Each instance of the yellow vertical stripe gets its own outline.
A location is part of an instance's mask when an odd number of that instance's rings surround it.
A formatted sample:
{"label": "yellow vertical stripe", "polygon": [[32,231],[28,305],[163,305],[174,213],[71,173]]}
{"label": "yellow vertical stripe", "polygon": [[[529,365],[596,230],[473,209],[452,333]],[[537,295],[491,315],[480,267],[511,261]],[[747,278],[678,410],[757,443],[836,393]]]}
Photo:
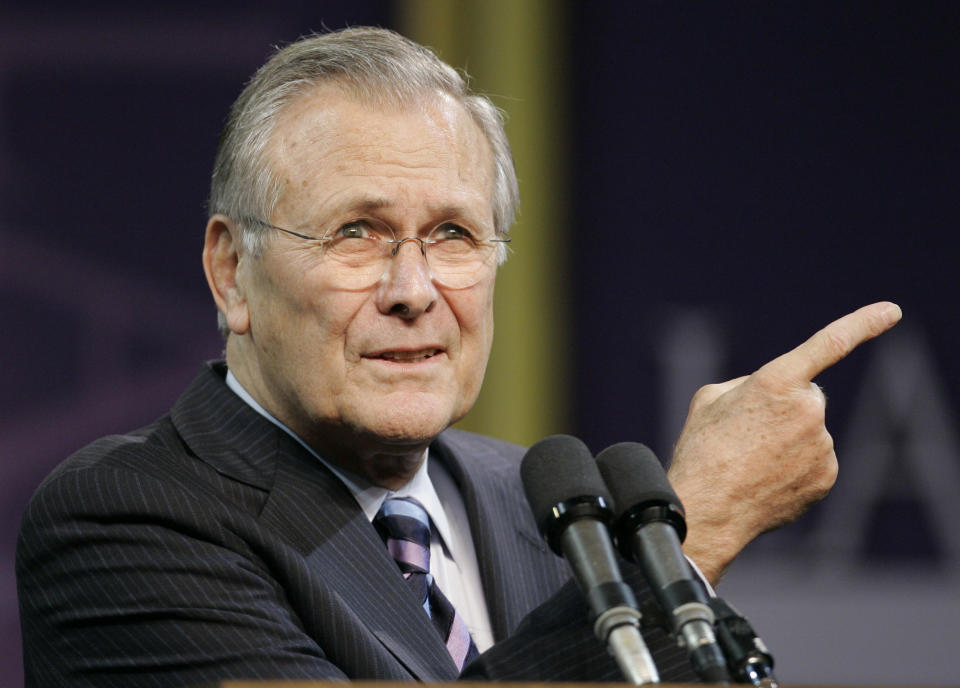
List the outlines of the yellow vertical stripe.
{"label": "yellow vertical stripe", "polygon": [[474,90],[488,94],[508,114],[507,131],[514,151],[522,200],[521,215],[512,232],[514,252],[499,274],[496,297],[496,335],[484,387],[475,408],[458,426],[527,445],[568,425],[567,390],[568,375],[567,314],[572,311],[564,276],[566,261],[566,133],[564,89],[565,65],[563,3],[540,0],[410,0],[400,3],[399,30],[407,36],[436,50],[445,61],[470,73]]}

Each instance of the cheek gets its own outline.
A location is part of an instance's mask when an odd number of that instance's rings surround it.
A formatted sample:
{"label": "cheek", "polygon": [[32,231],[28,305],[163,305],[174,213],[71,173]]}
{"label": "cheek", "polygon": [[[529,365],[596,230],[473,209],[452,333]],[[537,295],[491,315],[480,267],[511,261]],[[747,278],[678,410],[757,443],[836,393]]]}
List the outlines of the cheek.
{"label": "cheek", "polygon": [[465,348],[464,355],[461,360],[462,368],[459,376],[460,386],[460,397],[465,406],[462,413],[466,413],[476,400],[481,390],[492,346],[494,325],[492,304],[489,300],[478,303],[474,323],[474,329],[465,335]]}
{"label": "cheek", "polygon": [[472,376],[482,380],[483,374],[492,345],[494,325],[493,312],[493,294],[492,283],[488,284],[481,283],[475,287],[455,294],[448,298],[448,302],[459,327],[462,358],[461,362],[467,369],[463,374],[467,377]]}
{"label": "cheek", "polygon": [[446,301],[457,323],[462,337],[476,343],[484,342],[488,343],[492,339],[493,321],[493,293],[492,284],[482,283],[465,290],[447,292]]}
{"label": "cheek", "polygon": [[257,282],[251,313],[254,335],[259,334],[262,345],[295,350],[299,356],[310,356],[324,350],[340,355],[348,332],[355,323],[369,298],[369,294],[334,289],[314,270],[302,270],[291,264],[281,275],[263,275]]}
{"label": "cheek", "polygon": [[485,295],[480,307],[482,311],[480,318],[486,350],[488,355],[492,344],[494,329],[494,295],[493,282],[489,286],[485,291]]}
{"label": "cheek", "polygon": [[317,288],[308,295],[307,300],[309,304],[306,309],[313,321],[318,334],[325,340],[335,339],[342,340],[362,322],[365,305],[370,301],[369,295],[361,293],[340,291],[328,288]]}

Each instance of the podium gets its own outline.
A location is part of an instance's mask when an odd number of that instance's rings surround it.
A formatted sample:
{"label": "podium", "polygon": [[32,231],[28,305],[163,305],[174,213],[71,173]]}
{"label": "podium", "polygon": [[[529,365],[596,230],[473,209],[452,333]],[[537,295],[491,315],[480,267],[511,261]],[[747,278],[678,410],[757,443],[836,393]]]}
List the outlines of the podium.
{"label": "podium", "polygon": [[[300,680],[231,680],[196,688],[376,688],[533,688],[635,688],[632,684],[607,682],[601,683],[523,682],[455,682],[433,683],[377,681],[355,681],[343,682]],[[654,683],[659,688],[703,688],[711,684],[697,683]],[[851,688],[851,686],[840,686],[818,685],[805,688]],[[741,686],[745,688],[750,684],[732,683],[726,685],[730,688]],[[896,686],[889,686],[886,688],[903,688]]]}
{"label": "podium", "polygon": [[[474,688],[546,688],[601,688],[635,688],[631,683],[558,683],[524,682],[458,681],[447,683],[420,683],[413,681],[301,681],[223,681],[213,684],[207,684],[206,688],[346,688],[412,688]],[[704,688],[704,683],[657,683],[664,688]],[[729,684],[732,686],[745,684]]]}

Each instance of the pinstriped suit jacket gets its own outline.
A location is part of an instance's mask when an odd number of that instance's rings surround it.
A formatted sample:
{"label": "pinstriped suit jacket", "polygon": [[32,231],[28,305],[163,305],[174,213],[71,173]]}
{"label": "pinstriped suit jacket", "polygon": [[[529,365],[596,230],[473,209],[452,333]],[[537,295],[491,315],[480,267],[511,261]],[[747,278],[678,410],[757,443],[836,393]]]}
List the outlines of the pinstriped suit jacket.
{"label": "pinstriped suit jacket", "polygon": [[[215,363],[203,370],[166,417],[137,432],[101,439],[70,458],[42,483],[24,515],[18,547],[17,569],[27,686],[179,686],[231,678],[336,678],[437,681],[455,679],[457,672],[438,635],[411,595],[388,552],[347,489],[292,439],[256,413],[224,385],[225,366]],[[458,481],[469,514],[497,645],[469,668],[467,677],[507,680],[620,680],[615,667],[590,632],[586,609],[564,563],[548,551],[538,535],[521,491],[518,468],[523,450],[513,444],[449,430],[431,448]],[[650,634],[648,640],[665,679],[690,680],[684,661],[663,634]],[[648,594],[637,576],[640,595]]]}

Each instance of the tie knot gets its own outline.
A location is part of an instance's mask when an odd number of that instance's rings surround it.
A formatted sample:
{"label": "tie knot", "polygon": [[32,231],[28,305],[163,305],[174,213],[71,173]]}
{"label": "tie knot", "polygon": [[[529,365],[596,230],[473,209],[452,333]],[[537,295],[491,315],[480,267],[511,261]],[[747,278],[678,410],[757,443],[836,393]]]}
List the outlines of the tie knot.
{"label": "tie knot", "polygon": [[417,571],[425,573],[429,571],[430,553],[430,520],[428,514],[419,502],[411,498],[391,498],[385,500],[374,520],[374,525],[392,555],[404,571]]}

